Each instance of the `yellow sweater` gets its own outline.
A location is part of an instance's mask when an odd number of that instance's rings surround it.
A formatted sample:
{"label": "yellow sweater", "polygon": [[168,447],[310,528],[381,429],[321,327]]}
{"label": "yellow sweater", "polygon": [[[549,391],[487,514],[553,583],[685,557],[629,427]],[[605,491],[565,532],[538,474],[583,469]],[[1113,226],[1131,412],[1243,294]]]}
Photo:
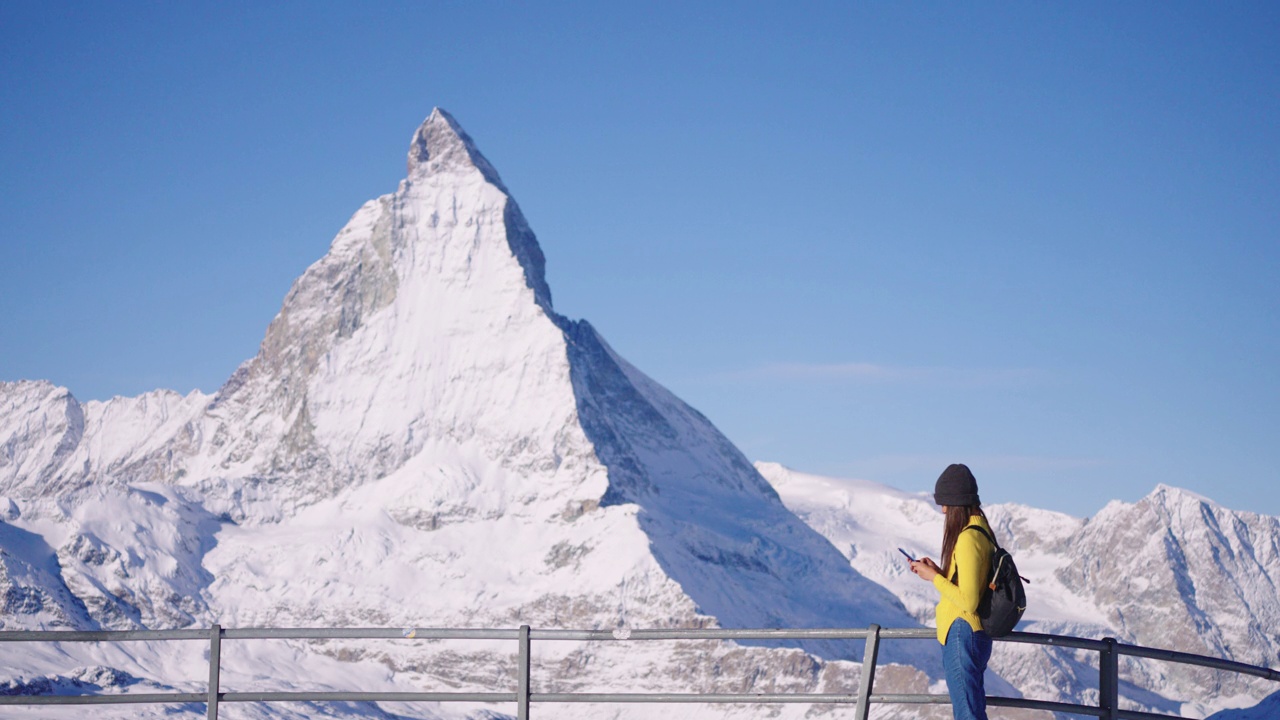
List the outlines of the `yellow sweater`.
{"label": "yellow sweater", "polygon": [[[933,583],[940,592],[941,598],[935,609],[937,636],[940,643],[945,644],[948,630],[956,618],[964,619],[975,632],[982,630],[981,622],[976,612],[980,600],[987,589],[991,570],[990,563],[994,547],[984,534],[977,532],[962,531],[956,541],[950,567],[955,583],[939,574],[933,578]],[[967,526],[979,526],[990,531],[988,524],[983,517],[975,515],[971,517]]]}

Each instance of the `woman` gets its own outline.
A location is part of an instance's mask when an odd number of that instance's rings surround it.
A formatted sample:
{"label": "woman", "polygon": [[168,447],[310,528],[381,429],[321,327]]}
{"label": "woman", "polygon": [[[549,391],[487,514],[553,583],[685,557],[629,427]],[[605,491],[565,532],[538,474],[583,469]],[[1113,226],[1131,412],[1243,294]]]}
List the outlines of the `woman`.
{"label": "woman", "polygon": [[[942,596],[935,610],[938,640],[943,646],[943,659],[954,718],[958,720],[987,720],[983,675],[991,653],[992,640],[982,629],[977,609],[989,582],[991,557],[994,549],[990,528],[981,507],[976,480],[967,466],[953,463],[943,471],[936,483],[934,497],[945,513],[941,567],[927,557],[911,562],[911,570],[921,578],[932,582]],[[981,529],[966,532],[971,527]]]}

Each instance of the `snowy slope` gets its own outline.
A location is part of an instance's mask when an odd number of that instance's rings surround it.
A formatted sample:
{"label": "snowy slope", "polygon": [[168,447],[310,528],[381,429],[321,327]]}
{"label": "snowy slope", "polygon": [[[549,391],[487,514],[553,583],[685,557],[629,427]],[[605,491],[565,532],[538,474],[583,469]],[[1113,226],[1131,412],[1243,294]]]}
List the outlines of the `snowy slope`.
{"label": "snowy slope", "polygon": [[[1028,588],[1029,607],[1019,630],[1100,638],[1110,636],[1126,642],[1226,658],[1261,666],[1280,667],[1280,598],[1275,590],[1280,574],[1280,519],[1224,509],[1206,498],[1161,485],[1136,504],[1112,503],[1089,521],[1009,503],[986,507],[998,540],[1015,554],[1020,572],[1032,581]],[[927,493],[911,494],[871,482],[830,478],[796,472],[775,463],[756,463],[787,505],[839,548],[860,573],[894,591],[921,622],[931,624],[936,591],[910,574],[896,547],[937,558],[941,537],[941,515]],[[1200,716],[1221,708],[1253,704],[1275,689],[1273,683],[1183,666],[1127,660],[1122,665],[1122,694],[1132,708]],[[1031,698],[1096,703],[1097,661],[1087,654],[1028,646],[998,646],[991,667]]]}
{"label": "snowy slope", "polygon": [[1208,720],[1274,720],[1280,717],[1280,691],[1277,691],[1253,707],[1223,710],[1210,716]]}

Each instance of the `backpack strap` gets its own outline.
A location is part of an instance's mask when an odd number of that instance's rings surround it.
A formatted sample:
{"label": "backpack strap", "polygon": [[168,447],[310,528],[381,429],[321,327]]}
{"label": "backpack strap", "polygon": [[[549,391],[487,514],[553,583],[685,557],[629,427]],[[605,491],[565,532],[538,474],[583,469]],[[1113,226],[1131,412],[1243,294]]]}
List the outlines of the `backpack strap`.
{"label": "backpack strap", "polygon": [[989,539],[995,549],[1001,548],[991,532],[979,525],[969,525],[964,528],[965,531],[970,530],[976,530],[978,531]]}
{"label": "backpack strap", "polygon": [[[1001,548],[991,532],[979,525],[968,525],[961,531],[975,530],[979,532],[987,538],[992,543],[993,547],[992,554]],[[952,569],[950,581],[954,583],[958,573],[958,566]],[[993,574],[995,570],[993,566],[992,570]]]}
{"label": "backpack strap", "polygon": [[[1000,550],[1000,546],[991,533],[981,526],[975,525],[969,525],[964,530],[977,530],[987,537],[993,543],[993,555]],[[992,571],[993,582],[991,586],[994,591],[994,577],[998,574],[999,568],[993,566]],[[1018,576],[1024,583],[1029,583],[1032,581],[1020,575]],[[953,578],[955,574],[953,571]]]}

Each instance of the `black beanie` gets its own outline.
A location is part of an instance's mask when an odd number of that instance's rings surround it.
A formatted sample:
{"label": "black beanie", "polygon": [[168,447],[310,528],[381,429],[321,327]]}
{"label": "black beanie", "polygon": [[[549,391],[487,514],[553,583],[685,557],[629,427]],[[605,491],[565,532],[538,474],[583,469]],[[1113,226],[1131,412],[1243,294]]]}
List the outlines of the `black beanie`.
{"label": "black beanie", "polygon": [[968,467],[962,464],[951,464],[943,471],[936,482],[934,496],[936,504],[943,506],[975,506],[980,504],[976,479]]}

